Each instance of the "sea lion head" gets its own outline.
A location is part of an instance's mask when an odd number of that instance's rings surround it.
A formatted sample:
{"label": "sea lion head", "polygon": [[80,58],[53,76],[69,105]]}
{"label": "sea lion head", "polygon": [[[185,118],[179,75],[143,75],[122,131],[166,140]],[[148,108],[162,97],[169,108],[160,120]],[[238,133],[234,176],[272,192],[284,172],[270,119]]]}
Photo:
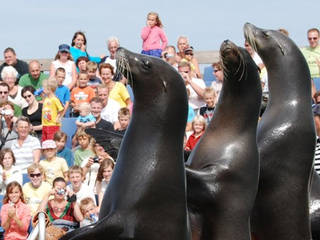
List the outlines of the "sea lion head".
{"label": "sea lion head", "polygon": [[258,77],[257,67],[246,50],[243,48],[239,47],[229,40],[225,40],[221,45],[220,50],[220,56],[225,76],[225,80],[230,79],[240,81],[248,76],[249,71],[251,71]]}
{"label": "sea lion head", "polygon": [[275,30],[270,30],[259,28],[247,22],[244,26],[244,34],[245,38],[252,47],[259,55],[262,59],[266,65],[273,63],[277,57],[282,57],[289,54],[292,48],[292,45],[295,45],[293,41],[291,40],[285,35],[279,31]]}
{"label": "sea lion head", "polygon": [[128,79],[128,83],[131,85],[136,100],[143,98],[144,102],[153,101],[159,97],[165,95],[169,96],[172,91],[179,91],[175,94],[171,95],[182,95],[183,99],[187,95],[183,96],[185,88],[183,80],[180,75],[172,66],[168,64],[164,61],[162,59],[145,55],[134,53],[129,51],[124,48],[119,48],[116,53],[117,67],[117,71],[119,71]]}

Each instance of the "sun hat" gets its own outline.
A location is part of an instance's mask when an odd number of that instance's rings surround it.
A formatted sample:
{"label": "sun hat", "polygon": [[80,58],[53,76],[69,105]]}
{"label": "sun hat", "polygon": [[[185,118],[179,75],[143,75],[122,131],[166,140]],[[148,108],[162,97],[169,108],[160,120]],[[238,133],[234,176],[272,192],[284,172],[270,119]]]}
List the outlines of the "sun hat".
{"label": "sun hat", "polygon": [[56,148],[56,144],[54,140],[44,140],[46,141],[42,142],[42,149],[51,149]]}

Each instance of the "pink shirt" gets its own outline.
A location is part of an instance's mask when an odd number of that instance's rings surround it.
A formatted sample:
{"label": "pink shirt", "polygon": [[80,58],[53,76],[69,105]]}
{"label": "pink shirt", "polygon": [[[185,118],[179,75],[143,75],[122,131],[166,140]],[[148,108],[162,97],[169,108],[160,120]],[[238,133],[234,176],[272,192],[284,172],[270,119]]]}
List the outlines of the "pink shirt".
{"label": "pink shirt", "polygon": [[[31,217],[30,212],[30,210],[28,206],[19,200],[19,202],[15,205],[16,209],[16,214],[21,221],[23,225],[22,229],[18,227],[17,223],[12,219],[10,223],[9,229],[5,232],[4,239],[9,240],[23,240],[27,239],[28,235],[28,230],[30,222]],[[8,217],[8,209],[10,205],[9,203],[2,205],[1,212],[1,222],[3,223],[7,221]]]}
{"label": "pink shirt", "polygon": [[[168,40],[162,28],[158,27],[159,26],[149,27],[147,26],[143,28],[141,33],[141,37],[143,41],[143,47],[142,45],[143,50],[147,51],[150,50],[160,49],[164,50],[166,47],[168,43]],[[162,42],[162,46],[160,42],[160,40]]]}

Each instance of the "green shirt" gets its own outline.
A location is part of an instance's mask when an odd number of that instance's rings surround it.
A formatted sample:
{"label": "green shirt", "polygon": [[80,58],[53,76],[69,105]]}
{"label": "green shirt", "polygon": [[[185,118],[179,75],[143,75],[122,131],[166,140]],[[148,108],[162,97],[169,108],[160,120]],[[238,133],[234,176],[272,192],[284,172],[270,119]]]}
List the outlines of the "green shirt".
{"label": "green shirt", "polygon": [[301,49],[302,52],[306,60],[310,70],[311,78],[319,78],[320,76],[320,69],[316,62],[316,60],[317,58],[320,62],[320,45],[319,45],[315,48],[305,47]]}
{"label": "green shirt", "polygon": [[23,75],[20,79],[19,81],[19,85],[23,87],[32,85],[36,90],[42,87],[42,83],[44,79],[47,79],[48,77],[47,75],[41,72],[39,78],[37,80],[32,77],[31,74],[28,73]]}
{"label": "green shirt", "polygon": [[82,162],[90,157],[95,155],[90,149],[86,149],[84,150],[80,148],[79,148],[75,150],[74,155],[74,165],[81,166]]}

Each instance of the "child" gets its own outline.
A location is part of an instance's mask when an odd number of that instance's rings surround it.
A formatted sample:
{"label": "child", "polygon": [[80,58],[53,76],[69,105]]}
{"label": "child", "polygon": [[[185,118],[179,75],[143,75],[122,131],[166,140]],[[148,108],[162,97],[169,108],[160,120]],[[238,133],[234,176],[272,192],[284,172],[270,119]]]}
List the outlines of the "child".
{"label": "child", "polygon": [[57,148],[55,141],[51,140],[47,140],[42,143],[42,152],[45,158],[45,160],[40,160],[40,165],[44,168],[46,175],[46,181],[51,184],[52,184],[53,180],[58,177],[64,177],[66,180],[68,176],[68,166],[65,159],[56,156]]}
{"label": "child", "polygon": [[197,115],[194,119],[192,123],[192,126],[193,132],[189,137],[186,144],[185,149],[187,151],[192,151],[193,149],[196,145],[200,138],[203,134],[205,130],[206,126],[206,120],[201,115]]}
{"label": "child", "polygon": [[93,158],[94,154],[92,150],[91,142],[91,138],[93,138],[88,134],[84,132],[85,131],[79,129],[76,133],[75,137],[77,141],[79,144],[79,148],[75,150],[74,155],[74,164],[78,166],[81,166],[83,161],[88,159],[88,158],[92,156]]}
{"label": "child", "polygon": [[79,104],[82,102],[87,102],[89,103],[92,98],[95,97],[95,91],[90,87],[88,85],[89,78],[87,73],[83,73],[83,72],[78,74],[78,87],[75,87],[71,92],[71,105],[73,109],[74,116],[79,116]]}
{"label": "child", "polygon": [[102,200],[105,192],[107,188],[111,178],[115,164],[113,160],[111,158],[107,158],[102,161],[98,170],[98,173],[96,181],[96,192],[98,195],[98,200],[99,204],[97,205],[101,206]]}
{"label": "child", "polygon": [[21,185],[15,181],[8,184],[6,189],[6,193],[3,200],[4,204],[1,209],[1,226],[5,231],[4,239],[19,239],[17,240],[27,239],[28,235],[28,230],[31,218],[30,211],[29,207],[25,203]]}
{"label": "child", "polygon": [[[167,37],[166,36],[162,28],[163,26],[158,14],[154,12],[150,12],[147,16],[147,22],[146,24],[147,26],[143,28],[141,33],[141,37],[143,41],[143,49],[141,53],[146,55],[155,56],[160,58],[162,52],[166,47],[168,43]],[[161,40],[162,44],[159,44]]]}
{"label": "child", "polygon": [[69,170],[68,175],[70,183],[72,183],[67,186],[67,191],[76,195],[76,200],[80,205],[81,200],[88,197],[95,201],[95,198],[93,190],[89,188],[89,186],[85,184],[83,184],[84,177],[83,173],[83,169],[79,166],[72,166]]}
{"label": "child", "polygon": [[6,186],[11,182],[16,181],[20,184],[22,184],[22,174],[20,170],[14,166],[16,161],[14,155],[14,154],[11,149],[6,148],[1,150],[0,155],[0,164],[2,168],[0,169],[0,173],[2,173],[2,179],[1,194],[5,193]]}
{"label": "child", "polygon": [[181,61],[184,61],[189,63],[191,68],[192,74],[193,77],[198,78],[202,78],[197,60],[192,56],[194,56],[193,47],[191,46],[184,50],[184,58],[181,59]]}
{"label": "child", "polygon": [[202,116],[206,119],[207,123],[208,124],[209,124],[213,116],[215,107],[216,97],[216,93],[212,87],[206,87],[204,91],[203,97],[206,103],[206,105],[200,108],[199,113]]}
{"label": "child", "polygon": [[98,221],[99,211],[99,210],[92,198],[85,198],[80,201],[80,209],[82,214],[84,218],[80,223],[80,227],[88,226],[89,225],[94,223]]}
{"label": "child", "polygon": [[66,148],[67,136],[64,132],[60,131],[59,131],[54,134],[54,138],[53,140],[55,141],[57,148],[57,156],[65,159],[69,168],[70,167],[74,164],[74,159],[72,151],[67,147]]}
{"label": "child", "polygon": [[96,86],[102,83],[100,78],[97,77],[96,74],[98,68],[98,64],[95,62],[89,61],[87,64],[87,72],[89,77],[88,86],[93,87],[91,88],[96,88]]}
{"label": "child", "polygon": [[114,128],[116,131],[117,132],[121,134],[124,134],[128,126],[130,119],[130,110],[128,108],[124,107],[120,109],[118,113],[118,121],[119,122],[115,123]]}
{"label": "child", "polygon": [[57,87],[57,83],[55,78],[51,77],[50,78],[43,81],[43,89],[45,95],[43,104],[42,113],[42,124],[43,128],[42,131],[42,141],[44,141],[48,139],[53,139],[54,133],[58,131],[59,131],[61,124],[61,120],[60,120],[62,116],[64,108],[61,103],[59,99],[54,94]]}
{"label": "child", "polygon": [[91,113],[91,106],[90,104],[86,102],[81,102],[83,103],[80,103],[78,108],[80,113],[80,114],[76,121],[76,124],[78,128],[82,128],[82,129],[95,127],[96,119]]}
{"label": "child", "polygon": [[75,86],[76,82],[76,67],[74,61],[72,61],[72,58],[70,52],[70,46],[66,44],[60,44],[58,50],[59,48],[57,55],[56,53],[55,61],[52,62],[50,68],[50,77],[52,77],[55,75],[56,71],[57,68],[61,67],[65,69],[66,75],[62,85],[64,85],[71,89]]}
{"label": "child", "polygon": [[63,105],[64,106],[64,110],[63,111],[62,116],[65,116],[65,114],[69,106],[70,100],[70,92],[69,88],[62,84],[65,78],[66,73],[64,68],[58,67],[55,73],[55,77],[57,81],[58,85],[57,90],[56,88],[55,94],[59,99]]}

